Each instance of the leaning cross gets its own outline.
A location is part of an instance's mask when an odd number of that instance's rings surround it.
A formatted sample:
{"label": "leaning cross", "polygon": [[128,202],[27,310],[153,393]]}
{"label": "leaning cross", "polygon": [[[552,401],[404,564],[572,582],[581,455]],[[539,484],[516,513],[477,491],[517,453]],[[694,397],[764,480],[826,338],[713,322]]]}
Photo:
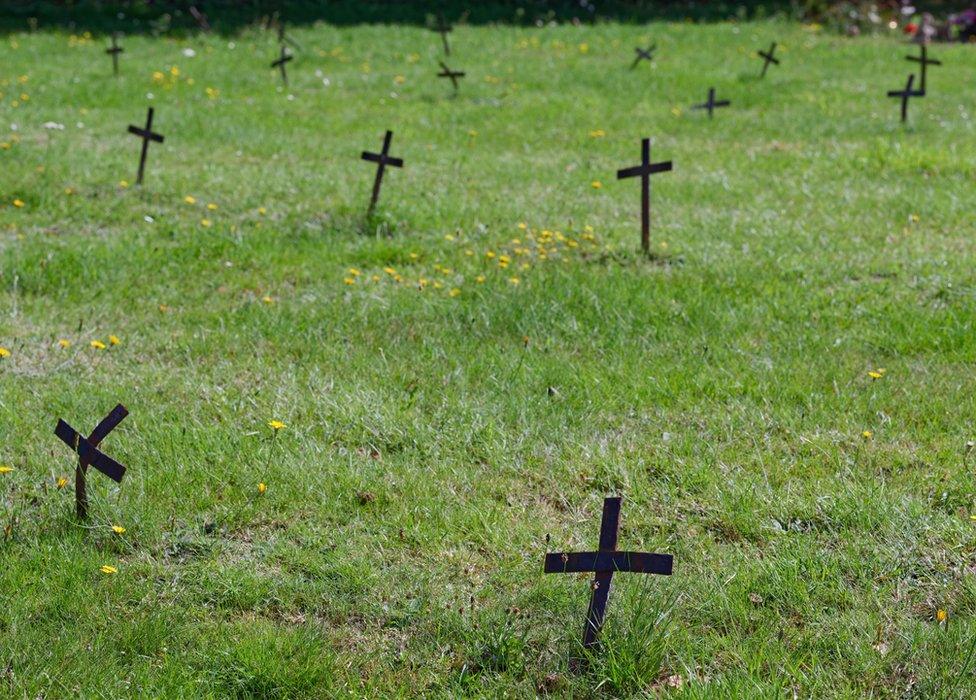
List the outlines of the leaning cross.
{"label": "leaning cross", "polygon": [[673,171],[672,161],[656,163],[651,163],[650,156],[650,139],[644,138],[642,142],[642,161],[640,165],[629,168],[618,170],[616,179],[622,179],[640,176],[642,197],[641,204],[641,247],[646,254],[650,247],[650,178],[651,174]]}
{"label": "leaning cross", "polygon": [[154,116],[154,108],[149,106],[148,111],[146,125],[144,129],[131,125],[128,128],[128,132],[142,138],[143,140],[138,171],[137,175],[136,184],[142,184],[147,156],[149,142],[152,141],[159,143],[164,143],[164,135],[152,132],[152,124]]}
{"label": "leaning cross", "polygon": [[887,93],[888,97],[901,97],[901,120],[903,123],[907,121],[909,99],[912,97],[921,97],[925,95],[924,91],[920,90],[913,90],[915,75],[911,74],[908,78],[906,86],[904,90],[894,90]]}
{"label": "leaning cross", "polygon": [[639,47],[635,47],[636,56],[631,66],[631,70],[635,69],[641,60],[646,60],[650,63],[653,59],[653,53],[656,49],[656,43],[653,44],[645,50]]}
{"label": "leaning cross", "polygon": [[592,572],[596,574],[591,586],[592,591],[584,628],[583,645],[588,651],[598,645],[598,639],[603,623],[614,572],[625,572],[672,575],[673,555],[621,551],[617,551],[621,501],[621,497],[609,497],[604,500],[599,543],[599,551],[572,553],[547,553],[545,557],[544,573],[569,573]]}
{"label": "leaning cross", "polygon": [[707,102],[692,106],[692,109],[704,109],[708,111],[709,118],[712,118],[714,109],[722,107],[727,107],[731,104],[729,100],[715,100],[715,88],[711,87],[709,90]]}
{"label": "leaning cross", "polygon": [[443,61],[439,61],[442,71],[438,73],[438,77],[450,79],[454,89],[455,93],[457,93],[459,86],[458,79],[465,77],[466,73],[463,71],[456,71],[449,68]]}
{"label": "leaning cross", "polygon": [[361,159],[378,163],[371,199],[367,213],[367,217],[371,216],[375,208],[379,195],[383,176],[386,164],[395,167],[402,168],[404,163],[402,159],[389,156],[389,148],[393,132],[388,130],[385,135],[382,149],[380,153],[362,152]]}
{"label": "leaning cross", "polygon": [[920,88],[922,93],[926,93],[927,77],[927,65],[942,66],[942,61],[928,58],[927,53],[927,47],[924,43],[920,47],[920,56],[905,56],[906,60],[919,63],[921,64],[921,79]]}
{"label": "leaning cross", "polygon": [[764,78],[766,74],[770,64],[780,65],[780,60],[774,56],[777,47],[777,43],[773,42],[768,51],[764,51],[760,50],[757,52],[760,57],[764,59],[764,63],[760,78]]}
{"label": "leaning cross", "polygon": [[128,415],[128,410],[120,403],[103,419],[86,439],[60,418],[54,432],[58,438],[79,455],[79,459],[75,479],[76,511],[79,518],[85,520],[88,514],[86,475],[88,465],[94,467],[118,483],[122,481],[126,468],[97,449],[100,442]]}
{"label": "leaning cross", "polygon": [[280,48],[280,57],[271,63],[271,68],[279,68],[284,85],[287,87],[288,83],[286,68],[286,64],[294,58],[288,51],[283,43]]}
{"label": "leaning cross", "polygon": [[123,48],[117,45],[117,35],[113,34],[111,38],[112,42],[112,46],[106,49],[105,53],[111,55],[113,63],[113,71],[115,75],[118,75],[119,69],[119,54],[125,51]]}

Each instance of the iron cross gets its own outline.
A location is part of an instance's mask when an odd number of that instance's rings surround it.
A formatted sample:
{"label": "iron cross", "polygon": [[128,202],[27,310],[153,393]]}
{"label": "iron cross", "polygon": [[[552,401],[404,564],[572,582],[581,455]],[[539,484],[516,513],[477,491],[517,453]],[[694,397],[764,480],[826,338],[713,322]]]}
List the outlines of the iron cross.
{"label": "iron cross", "polygon": [[145,128],[140,128],[131,124],[128,128],[128,132],[138,136],[143,140],[137,177],[136,184],[141,185],[143,181],[145,165],[147,157],[149,141],[153,141],[159,143],[164,143],[164,136],[152,131],[152,124],[154,116],[154,107],[148,107],[147,119]]}
{"label": "iron cross", "polygon": [[715,108],[726,107],[730,106],[730,100],[715,100],[715,88],[711,87],[709,90],[707,102],[692,106],[692,109],[704,109],[708,111],[709,118],[713,118],[713,112]]}
{"label": "iron cross", "polygon": [[906,60],[919,63],[921,64],[921,76],[920,89],[923,94],[926,92],[927,78],[927,65],[942,66],[941,60],[931,59],[927,57],[927,46],[924,44],[920,44],[920,56],[905,56]]}
{"label": "iron cross", "polygon": [[389,155],[389,149],[393,133],[392,131],[386,130],[382,149],[380,153],[373,153],[366,151],[362,152],[361,158],[378,164],[369,207],[367,213],[367,217],[372,216],[374,210],[379,196],[385,166],[389,165],[395,167],[402,168],[404,164],[403,160]]}
{"label": "iron cross", "polygon": [[117,45],[117,35],[113,33],[111,38],[112,42],[112,46],[106,49],[104,53],[111,55],[113,63],[113,71],[115,75],[118,75],[119,69],[119,54],[125,51],[123,48]]}
{"label": "iron cross", "polygon": [[618,571],[650,574],[671,575],[673,567],[673,555],[649,553],[618,551],[617,546],[619,530],[621,497],[609,497],[604,500],[598,552],[547,553],[545,557],[544,573],[567,573],[594,572],[595,576],[591,586],[592,591],[584,628],[583,643],[585,649],[591,649],[597,646],[610,593],[613,574]]}
{"label": "iron cross", "polygon": [[924,91],[918,90],[913,90],[915,75],[911,74],[908,78],[906,86],[904,90],[897,91],[890,91],[887,93],[888,97],[897,97],[901,98],[901,119],[902,123],[907,121],[908,106],[910,97],[922,97],[925,95]]}
{"label": "iron cross", "polygon": [[293,56],[287,51],[286,47],[283,43],[280,48],[280,57],[276,60],[272,62],[271,67],[279,69],[284,85],[288,86],[288,81],[286,69],[286,65],[289,61],[293,60]]}
{"label": "iron cross", "polygon": [[652,163],[650,157],[650,139],[645,137],[642,141],[642,160],[640,165],[629,168],[617,170],[617,180],[635,177],[641,177],[641,248],[646,254],[650,250],[650,178],[652,174],[673,171],[672,161]]}
{"label": "iron cross", "polygon": [[780,64],[780,60],[774,56],[777,47],[777,43],[773,42],[768,51],[764,51],[760,50],[757,52],[760,57],[764,59],[764,63],[760,78],[764,78],[771,63],[778,66]]}
{"label": "iron cross", "polygon": [[441,34],[445,55],[450,55],[450,49],[447,34],[452,31],[453,27],[447,23],[443,15],[438,15],[438,23],[434,28],[434,30]]}
{"label": "iron cross", "polygon": [[635,69],[641,60],[646,60],[650,63],[653,59],[653,53],[656,49],[656,43],[653,44],[645,50],[639,47],[635,47],[636,56],[631,66],[631,70]]}
{"label": "iron cross", "polygon": [[94,467],[118,483],[122,481],[126,468],[99,450],[98,445],[128,414],[127,409],[119,403],[97,426],[86,439],[63,420],[59,419],[54,434],[79,456],[75,480],[76,512],[80,519],[87,519],[88,509],[86,474],[88,466]]}
{"label": "iron cross", "polygon": [[463,71],[454,71],[447,66],[443,61],[439,61],[442,71],[438,73],[438,77],[450,79],[454,89],[455,93],[457,93],[459,86],[458,79],[465,77],[466,73]]}

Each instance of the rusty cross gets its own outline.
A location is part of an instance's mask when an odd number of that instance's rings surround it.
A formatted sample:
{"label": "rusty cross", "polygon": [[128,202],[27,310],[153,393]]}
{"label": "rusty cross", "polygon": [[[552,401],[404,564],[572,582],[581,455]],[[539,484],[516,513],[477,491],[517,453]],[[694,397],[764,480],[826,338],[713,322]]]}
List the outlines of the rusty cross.
{"label": "rusty cross", "polygon": [[88,517],[88,505],[86,475],[88,466],[92,466],[118,483],[122,481],[126,468],[99,450],[98,445],[128,414],[127,409],[119,403],[97,426],[86,439],[63,420],[59,419],[54,434],[79,456],[75,479],[76,511],[79,518],[83,520]]}
{"label": "rusty cross", "polygon": [[147,119],[145,128],[140,128],[131,124],[128,128],[128,132],[141,137],[143,141],[136,183],[141,185],[143,181],[145,165],[147,157],[149,141],[153,141],[159,143],[164,143],[164,136],[152,131],[152,124],[154,116],[154,107],[148,107]]}
{"label": "rusty cross", "polygon": [[639,47],[635,47],[636,56],[631,66],[631,70],[635,69],[641,60],[646,60],[650,63],[653,59],[653,53],[656,49],[656,43],[653,44],[645,50]]}
{"label": "rusty cross", "polygon": [[599,634],[603,624],[614,572],[627,572],[666,575],[672,575],[673,555],[622,551],[617,551],[621,502],[621,497],[609,497],[604,499],[598,552],[550,553],[545,554],[544,573],[569,573],[594,572],[595,576],[591,586],[592,593],[586,618],[582,645],[588,650],[597,646]]}
{"label": "rusty cross", "polygon": [[118,75],[119,69],[119,54],[125,50],[117,44],[117,34],[113,33],[111,37],[112,45],[111,47],[106,49],[104,53],[111,55],[113,63],[113,71],[115,75]]}
{"label": "rusty cross", "polygon": [[913,90],[915,75],[911,74],[908,78],[906,86],[904,90],[898,90],[888,91],[887,96],[901,98],[901,119],[902,123],[907,121],[909,99],[912,97],[922,97],[926,94],[921,90]]}
{"label": "rusty cross", "polygon": [[455,93],[457,93],[459,86],[458,79],[465,77],[466,73],[463,71],[456,71],[449,68],[443,61],[439,61],[442,71],[438,73],[438,77],[450,79],[454,89]]}
{"label": "rusty cross", "polygon": [[926,92],[927,80],[927,65],[942,66],[942,61],[928,58],[927,53],[927,46],[924,44],[920,44],[920,56],[905,56],[906,60],[921,64],[921,74],[920,89],[923,94]]}
{"label": "rusty cross", "polygon": [[383,175],[387,165],[394,167],[402,168],[404,163],[402,159],[390,156],[389,151],[390,143],[393,135],[392,131],[386,130],[382,149],[380,153],[373,153],[366,151],[362,152],[361,159],[378,163],[371,199],[367,213],[367,217],[372,216],[379,196]]}
{"label": "rusty cross", "polygon": [[726,107],[730,106],[730,100],[720,100],[716,101],[715,96],[715,88],[710,86],[708,94],[708,100],[704,103],[692,106],[692,109],[703,109],[708,111],[709,118],[712,118],[714,109],[722,107]]}
{"label": "rusty cross", "polygon": [[287,50],[285,45],[281,43],[280,52],[280,57],[271,63],[271,67],[279,69],[284,85],[288,86],[288,81],[286,69],[286,64],[294,58],[292,54]]}
{"label": "rusty cross", "polygon": [[652,163],[650,156],[650,139],[645,137],[642,141],[642,160],[640,165],[629,168],[617,170],[617,180],[635,177],[641,177],[641,247],[646,254],[650,247],[650,178],[652,174],[673,171],[672,161]]}
{"label": "rusty cross", "polygon": [[777,43],[773,42],[768,51],[758,50],[757,55],[764,59],[764,63],[760,78],[764,78],[766,74],[770,64],[780,65],[780,60],[774,56],[777,47]]}

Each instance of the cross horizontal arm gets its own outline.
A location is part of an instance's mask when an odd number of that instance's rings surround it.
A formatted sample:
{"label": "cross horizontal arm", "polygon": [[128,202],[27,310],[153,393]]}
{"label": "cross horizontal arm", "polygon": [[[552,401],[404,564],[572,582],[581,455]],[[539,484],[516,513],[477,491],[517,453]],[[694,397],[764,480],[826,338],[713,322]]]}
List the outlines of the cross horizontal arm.
{"label": "cross horizontal arm", "polygon": [[623,179],[640,176],[647,174],[653,174],[663,172],[668,172],[673,170],[673,165],[672,161],[650,164],[647,166],[642,165],[618,170],[617,175],[617,179]]}
{"label": "cross horizontal arm", "polygon": [[663,554],[615,551],[611,552],[549,553],[545,556],[544,573],[614,572],[618,571],[667,575],[671,575],[673,566],[673,556]]}
{"label": "cross horizontal arm", "polygon": [[403,159],[364,151],[361,157],[363,160],[390,165],[394,167],[403,167]]}
{"label": "cross horizontal arm", "polygon": [[158,143],[164,143],[164,136],[153,132],[148,132],[144,129],[130,125],[127,132]]}
{"label": "cross horizontal arm", "polygon": [[125,467],[98,450],[86,439],[62,420],[60,418],[55,430],[55,435],[60,439],[70,448],[77,453],[84,462],[94,467],[116,482],[120,483],[126,471]]}
{"label": "cross horizontal arm", "polygon": [[129,411],[122,404],[118,404],[95,428],[89,437],[89,441],[93,446],[97,446],[105,437],[127,417]]}

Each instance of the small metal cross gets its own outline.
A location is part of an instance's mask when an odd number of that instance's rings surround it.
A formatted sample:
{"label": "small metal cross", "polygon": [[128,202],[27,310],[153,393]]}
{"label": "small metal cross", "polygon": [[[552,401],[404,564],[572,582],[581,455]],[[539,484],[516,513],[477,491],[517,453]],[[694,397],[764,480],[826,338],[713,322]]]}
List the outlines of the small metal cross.
{"label": "small metal cross", "polygon": [[148,151],[148,146],[150,141],[160,143],[164,143],[164,136],[152,131],[152,124],[154,116],[154,108],[149,106],[147,116],[146,125],[143,129],[133,125],[128,126],[128,132],[138,136],[143,140],[136,183],[141,185],[143,181],[145,165]]}
{"label": "small metal cross", "polygon": [[617,175],[617,180],[635,177],[641,177],[641,248],[646,253],[650,251],[650,179],[652,174],[673,171],[672,161],[652,163],[650,156],[650,139],[645,137],[642,141],[642,160],[640,165],[629,168],[618,170]]}
{"label": "small metal cross", "polygon": [[889,91],[886,96],[901,98],[901,119],[902,123],[907,121],[909,99],[912,97],[922,97],[926,94],[921,90],[913,90],[915,75],[911,74],[908,78],[906,86],[904,90]]}
{"label": "small metal cross", "polygon": [[97,426],[86,440],[83,436],[60,418],[55,429],[55,435],[79,456],[75,481],[76,511],[79,518],[85,520],[88,514],[88,506],[86,476],[88,466],[92,466],[118,483],[122,481],[126,468],[99,450],[98,445],[128,414],[127,409],[119,403]]}
{"label": "small metal cross", "polygon": [[635,47],[636,56],[631,66],[631,70],[635,69],[641,60],[646,60],[650,63],[653,59],[653,53],[656,49],[656,43],[653,44],[645,50],[639,47]]}
{"label": "small metal cross", "polygon": [[286,69],[286,64],[295,58],[289,53],[284,44],[281,44],[280,51],[280,57],[271,63],[271,67],[279,69],[284,85],[288,86],[288,81]]}
{"label": "small metal cross", "polygon": [[443,70],[436,75],[442,78],[449,78],[456,94],[458,92],[459,86],[458,79],[465,77],[466,73],[463,71],[455,71],[451,69],[442,61],[438,62]]}
{"label": "small metal cross", "polygon": [[385,166],[389,165],[395,167],[402,168],[404,164],[403,160],[389,155],[389,149],[393,132],[388,130],[385,134],[382,149],[380,153],[374,153],[366,151],[362,152],[361,158],[378,164],[369,207],[367,213],[367,217],[372,216],[379,196]]}
{"label": "small metal cross", "polygon": [[926,92],[927,82],[927,65],[942,66],[942,61],[928,58],[927,51],[927,46],[924,44],[920,44],[920,56],[905,56],[906,60],[913,62],[920,63],[921,67],[921,76],[920,89],[923,94]]}
{"label": "small metal cross", "polygon": [[777,47],[777,43],[773,42],[768,51],[758,50],[757,55],[764,59],[764,63],[760,78],[764,78],[766,74],[770,64],[780,65],[780,60],[774,56]]}
{"label": "small metal cross", "polygon": [[125,50],[117,44],[117,34],[113,33],[111,38],[112,46],[106,49],[104,53],[111,55],[113,63],[113,71],[116,76],[119,72],[119,54]]}
{"label": "small metal cross", "polygon": [[724,107],[730,106],[730,100],[720,100],[716,101],[715,96],[715,88],[711,87],[708,94],[708,100],[704,103],[692,106],[692,109],[703,109],[708,111],[709,118],[712,118],[714,109]]}

